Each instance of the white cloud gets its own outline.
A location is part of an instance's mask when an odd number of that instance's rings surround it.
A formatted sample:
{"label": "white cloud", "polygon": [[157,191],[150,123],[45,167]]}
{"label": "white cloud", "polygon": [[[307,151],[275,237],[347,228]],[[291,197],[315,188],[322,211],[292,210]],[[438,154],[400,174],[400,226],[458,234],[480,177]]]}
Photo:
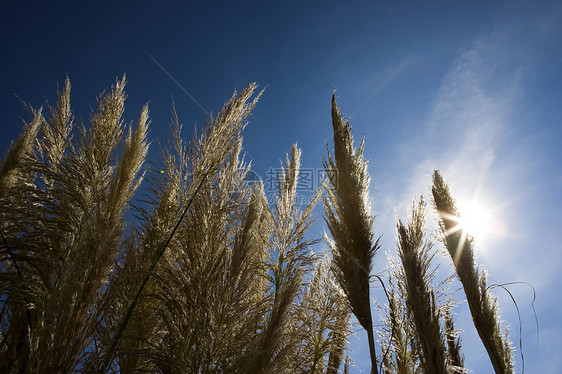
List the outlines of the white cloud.
{"label": "white cloud", "polygon": [[[468,199],[478,194],[495,159],[497,150],[509,129],[512,113],[521,95],[520,81],[521,67],[511,65],[513,56],[506,37],[497,32],[486,37],[477,39],[459,53],[451,68],[445,75],[428,111],[424,126],[425,130],[422,137],[408,138],[397,146],[398,167],[402,172],[387,176],[383,183],[376,186],[374,193],[379,204],[376,210],[380,216],[379,225],[386,234],[386,247],[393,247],[394,219],[396,215],[404,217],[409,209],[414,196],[424,195],[427,201],[430,197],[431,176],[434,169],[440,169],[458,199]],[[434,224],[432,217],[427,224]],[[405,186],[399,190],[395,186]]]}
{"label": "white cloud", "polygon": [[[538,292],[536,305],[541,330],[541,348],[537,347],[534,316],[531,309],[532,292],[525,286],[515,285],[510,288],[514,294],[521,312],[526,369],[535,372],[553,372],[560,364],[559,360],[549,360],[557,354],[548,351],[560,334],[551,306],[560,304],[562,295],[555,281],[557,271],[560,267],[560,247],[555,217],[542,217],[556,209],[545,209],[544,192],[549,190],[538,188],[546,183],[550,189],[559,191],[562,178],[558,172],[543,176],[548,182],[529,178],[537,175],[541,151],[536,140],[526,138],[525,126],[530,126],[528,106],[539,99],[533,91],[536,69],[540,69],[535,41],[559,36],[559,27],[554,31],[555,23],[551,23],[538,30],[529,30],[528,25],[505,27],[504,31],[494,33],[477,39],[461,50],[444,76],[429,108],[420,133],[397,144],[393,156],[393,167],[384,175],[379,174],[372,187],[377,217],[375,232],[385,232],[384,249],[395,253],[394,216],[405,217],[414,197],[423,194],[429,199],[432,170],[438,169],[442,171],[456,198],[460,200],[478,197],[499,206],[499,213],[507,221],[508,236],[491,240],[485,249],[478,253],[477,262],[484,264],[489,270],[489,284],[516,281],[532,282]],[[467,359],[467,366],[477,372],[488,372],[490,367],[469,315],[460,305],[457,324],[465,330],[463,344]],[[515,354],[516,370],[520,371],[518,316],[509,296],[498,289],[494,293],[500,297],[503,318],[511,324],[510,337],[517,350]],[[441,266],[439,272],[453,271],[451,266]],[[523,84],[529,85],[529,91],[524,93]],[[430,216],[427,224],[435,224]],[[518,38],[525,33],[526,40]],[[559,18],[559,14],[546,19]]]}
{"label": "white cloud", "polygon": [[445,77],[433,105],[427,122],[428,126],[427,139],[432,148],[432,160],[444,173],[447,180],[458,189],[461,194],[476,193],[493,163],[496,155],[496,149],[504,137],[514,109],[520,95],[520,68],[511,66],[513,55],[508,49],[509,42],[506,37],[499,34],[493,34],[485,38],[478,39],[462,52],[453,67]]}
{"label": "white cloud", "polygon": [[[500,159],[502,149],[510,148],[508,142],[512,135],[512,126],[516,128],[518,107],[523,101],[522,76],[524,60],[515,58],[522,47],[510,41],[508,34],[496,33],[475,41],[462,51],[451,68],[445,76],[430,108],[426,122],[426,137],[422,143],[404,144],[401,148],[409,148],[409,156],[417,153],[419,161],[409,169],[408,186],[398,198],[401,215],[405,213],[414,193],[429,193],[430,175],[433,168],[441,169],[456,198],[460,200],[478,196],[485,199],[493,187],[504,192],[498,203],[521,202],[521,190],[530,186],[493,185],[497,183],[506,183],[506,179],[499,182],[499,174],[504,173],[502,168],[508,167],[515,173],[525,172],[517,163],[495,162]],[[523,233],[511,233],[510,237],[494,243],[490,253],[482,252],[480,260],[490,271],[490,282],[529,281],[534,285],[539,293],[538,298],[552,294],[552,280],[558,266],[547,254],[555,244],[545,243],[541,245],[536,242],[537,229],[528,227],[528,234],[534,237],[533,246],[539,246],[542,251],[530,255],[529,249],[519,238]],[[536,335],[534,329],[534,316],[528,311],[522,315],[523,325],[533,327],[523,332],[527,368],[537,364],[544,355],[532,343]],[[519,336],[517,318],[510,301],[504,294],[500,299],[504,318],[511,323],[511,341],[518,347]],[[468,344],[472,334],[466,334],[465,351],[467,355],[467,367],[479,368],[478,360],[473,360],[473,353],[479,350],[477,343]],[[530,309],[529,295],[523,294],[524,288],[517,300],[522,308]],[[518,351],[515,355],[517,367],[520,371],[521,362]],[[470,319],[466,315],[461,324],[470,327]],[[542,336],[541,342],[552,338]],[[517,212],[524,213],[526,209],[520,208]],[[549,371],[553,367],[542,366]],[[545,321],[548,327],[552,321]]]}
{"label": "white cloud", "polygon": [[[522,95],[521,82],[521,67],[513,64],[513,53],[510,49],[507,37],[498,32],[476,40],[458,53],[458,57],[445,75],[428,111],[422,136],[408,139],[397,146],[398,172],[386,178],[382,184],[375,185],[373,191],[379,204],[377,209],[379,220],[375,222],[376,229],[385,233],[385,248],[394,251],[394,216],[405,217],[411,206],[413,197],[423,195],[429,200],[432,173],[435,168],[441,170],[455,195],[459,200],[472,198],[475,194],[484,193],[481,189],[485,182],[489,184],[494,178],[487,178],[493,170],[498,149],[509,132],[513,114]],[[465,312],[458,322],[466,331],[465,352],[473,357],[480,357],[485,361],[485,352],[475,333],[469,316]],[[448,259],[440,259],[448,263],[439,271],[444,278],[454,271],[449,265]],[[430,215],[427,221],[428,227],[435,227],[435,216]],[[470,360],[467,365],[473,368],[478,367],[478,360]],[[395,186],[405,186],[398,190]]]}

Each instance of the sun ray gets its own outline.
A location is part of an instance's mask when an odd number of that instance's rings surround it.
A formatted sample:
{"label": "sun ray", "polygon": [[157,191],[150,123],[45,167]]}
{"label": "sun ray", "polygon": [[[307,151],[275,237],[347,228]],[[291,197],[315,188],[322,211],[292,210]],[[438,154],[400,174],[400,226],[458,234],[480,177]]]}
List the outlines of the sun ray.
{"label": "sun ray", "polygon": [[466,240],[470,240],[477,244],[474,249],[482,250],[485,246],[486,241],[491,238],[498,239],[504,237],[507,233],[507,228],[504,222],[496,217],[494,213],[495,209],[488,207],[480,201],[475,198],[458,202],[458,213],[452,214],[441,212],[440,215],[446,226],[445,236],[447,236],[460,231],[459,247],[456,252],[455,257],[455,262],[461,254],[461,247],[465,244]]}
{"label": "sun ray", "polygon": [[438,214],[442,217],[446,227],[445,235],[448,236],[461,230],[460,239],[454,255],[454,259],[455,264],[458,263],[464,245],[467,239],[468,235],[467,231],[462,224],[462,220],[459,216],[451,214],[445,212],[441,212]]}

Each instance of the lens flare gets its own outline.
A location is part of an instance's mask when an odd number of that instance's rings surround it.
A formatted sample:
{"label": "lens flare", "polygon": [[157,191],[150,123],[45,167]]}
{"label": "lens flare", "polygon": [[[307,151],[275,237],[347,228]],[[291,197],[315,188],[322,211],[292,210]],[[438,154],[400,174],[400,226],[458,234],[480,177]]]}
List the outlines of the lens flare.
{"label": "lens flare", "polygon": [[492,214],[475,201],[467,203],[459,204],[459,211],[460,215],[458,225],[470,235],[476,238],[483,238],[491,232],[491,226]]}
{"label": "lens flare", "polygon": [[481,243],[490,238],[494,238],[498,239],[504,237],[507,232],[506,226],[501,220],[494,216],[493,211],[495,210],[486,207],[476,200],[473,200],[465,202],[459,202],[459,217],[457,217],[458,229],[462,230],[467,234],[474,238],[475,241]]}

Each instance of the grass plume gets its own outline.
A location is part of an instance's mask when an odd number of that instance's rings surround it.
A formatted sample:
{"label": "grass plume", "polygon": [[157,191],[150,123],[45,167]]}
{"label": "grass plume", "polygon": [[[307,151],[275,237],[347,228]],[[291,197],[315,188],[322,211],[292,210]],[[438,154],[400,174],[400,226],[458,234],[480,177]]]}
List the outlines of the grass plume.
{"label": "grass plume", "polygon": [[433,276],[430,271],[430,264],[433,256],[431,252],[431,243],[424,241],[424,227],[426,208],[424,200],[420,198],[419,202],[413,206],[410,217],[406,226],[399,218],[397,222],[398,242],[398,255],[402,264],[400,276],[398,280],[404,288],[405,300],[408,312],[415,326],[416,340],[422,352],[421,358],[421,365],[425,373],[447,373],[445,345],[441,335],[440,316],[435,300],[435,293],[431,286]]}
{"label": "grass plume", "polygon": [[[295,143],[278,171],[278,192],[267,197],[263,182],[250,180],[251,164],[244,159],[242,133],[261,94],[254,83],[230,98],[221,109],[186,141],[173,104],[170,141],[163,148],[157,173],[144,164],[148,154],[150,119],[148,105],[143,106],[135,123],[125,122],[125,75],[99,97],[87,123],[77,121],[70,103],[71,87],[68,77],[57,92],[56,104],[37,109],[26,106],[31,118],[0,163],[0,373],[64,372],[233,373],[348,373],[352,364],[347,346],[352,312],[367,332],[372,372],[397,373],[432,372],[465,372],[459,337],[450,312],[450,299],[443,300],[442,288],[434,285],[431,244],[424,240],[425,203],[414,204],[408,223],[397,222],[400,265],[390,255],[388,288],[377,274],[389,301],[387,305],[376,302],[384,327],[377,330],[382,355],[377,358],[370,301],[370,278],[375,253],[380,245],[371,232],[374,217],[370,215],[368,175],[363,142],[355,149],[349,121],[343,119],[333,95],[331,107],[335,149],[323,163],[327,176],[322,187],[310,196],[300,195],[301,151]],[[447,186],[436,171],[433,189],[434,203],[441,214],[443,240],[452,257],[467,296],[474,322],[497,372],[512,372],[511,347],[499,328],[495,299],[488,295],[485,274],[475,267],[471,238],[454,227],[457,212]],[[315,207],[322,193],[330,253],[319,256],[309,230],[316,222]]]}
{"label": "grass plume", "polygon": [[328,240],[332,253],[336,277],[345,293],[350,307],[361,325],[367,332],[373,373],[378,373],[370,299],[370,274],[374,255],[378,247],[378,241],[374,241],[371,230],[374,218],[370,214],[370,207],[368,201],[368,195],[370,178],[367,169],[367,163],[363,158],[364,140],[360,143],[359,149],[355,150],[351,133],[351,127],[348,120],[343,121],[339,108],[336,106],[335,93],[332,97],[332,120],[334,136],[334,157],[328,151],[328,159],[323,163],[329,177],[325,187],[327,196],[324,201],[325,219],[332,238]]}
{"label": "grass plume", "polygon": [[500,330],[499,318],[495,298],[488,294],[485,271],[479,271],[475,263],[473,243],[472,239],[463,228],[458,226],[458,212],[448,186],[439,172],[434,170],[432,191],[434,206],[440,216],[439,223],[442,235],[442,239],[453,261],[458,276],[463,286],[474,324],[487,352],[496,373],[513,373],[513,366],[511,345],[506,335],[502,334]]}

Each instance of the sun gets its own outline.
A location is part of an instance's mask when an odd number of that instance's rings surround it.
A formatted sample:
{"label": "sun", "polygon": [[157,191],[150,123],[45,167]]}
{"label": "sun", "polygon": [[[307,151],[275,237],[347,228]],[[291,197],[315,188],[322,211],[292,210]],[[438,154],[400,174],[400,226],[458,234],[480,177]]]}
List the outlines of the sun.
{"label": "sun", "polygon": [[483,239],[490,234],[491,229],[492,213],[483,206],[477,200],[472,200],[464,203],[460,203],[458,208],[459,212],[458,222],[459,228],[466,232],[469,235],[473,237],[477,240]]}
{"label": "sun", "polygon": [[493,238],[502,238],[506,233],[506,227],[504,223],[494,215],[494,210],[483,204],[476,199],[472,199],[464,202],[460,201],[458,205],[459,216],[457,218],[457,229],[463,231],[465,235],[471,236],[477,243],[482,244],[488,239]]}

